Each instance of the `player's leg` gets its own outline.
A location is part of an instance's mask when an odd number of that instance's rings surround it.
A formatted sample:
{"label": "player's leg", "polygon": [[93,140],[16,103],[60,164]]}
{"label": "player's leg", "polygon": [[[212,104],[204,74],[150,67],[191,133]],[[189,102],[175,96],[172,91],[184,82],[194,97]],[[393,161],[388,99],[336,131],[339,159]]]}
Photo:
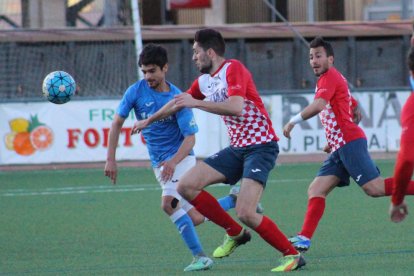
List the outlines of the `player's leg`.
{"label": "player's leg", "polygon": [[[224,210],[213,196],[202,189],[205,187],[215,183],[228,183],[235,184],[240,178],[241,173],[239,168],[241,168],[240,160],[234,156],[230,148],[227,148],[208,158],[203,162],[199,162],[182,177],[177,188],[179,193],[185,198],[202,214],[210,220],[221,227],[226,230],[227,236],[235,241],[237,245],[244,244],[250,240],[250,234],[228,214]],[[229,255],[235,247],[226,254]]]}
{"label": "player's leg", "polygon": [[289,238],[289,240],[297,250],[304,252],[310,248],[312,238],[316,230],[319,223],[323,216],[326,205],[326,197],[336,186],[345,186],[349,185],[349,176],[344,169],[342,165],[337,152],[332,152],[324,162],[317,175],[308,188],[308,204],[303,223],[302,228],[296,236]]}
{"label": "player's leg", "polygon": [[193,256],[193,262],[184,269],[184,271],[190,271],[205,270],[211,268],[213,264],[213,261],[207,257],[203,250],[202,246],[200,242],[193,223],[185,208],[181,207],[181,204],[176,205],[177,200],[175,196],[167,195],[162,197],[162,208],[166,214],[170,217],[171,220],[175,225],[179,233],[187,247],[191,252]]}
{"label": "player's leg", "polygon": [[[219,199],[218,200],[220,204],[226,211],[229,209],[235,208],[237,200],[240,190],[240,185],[232,185],[228,196],[223,197]],[[264,209],[260,201],[259,201],[256,206],[256,212],[260,214],[264,213]]]}
{"label": "player's leg", "polygon": [[246,148],[234,149],[244,158],[243,172],[240,191],[236,206],[236,212],[238,217],[241,221],[259,234],[266,242],[283,255],[279,265],[271,271],[288,271],[295,270],[306,264],[306,262],[296,249],[291,245],[287,238],[274,222],[269,217],[256,213],[256,207],[261,197],[267,182],[270,171],[274,168],[279,151],[277,141],[264,144],[251,146]]}
{"label": "player's leg", "polygon": [[172,180],[178,179],[188,167],[191,167],[195,162],[195,158],[189,156],[183,160],[178,164],[171,180],[165,183],[161,182],[161,170],[158,168],[154,169],[154,173],[162,188],[162,199],[161,206],[163,210],[170,218],[175,225],[179,233],[187,247],[191,252],[193,256],[193,262],[183,270],[187,271],[192,271],[209,269],[213,263],[211,259],[206,256],[204,252],[195,229],[192,218],[186,213],[193,207],[179,195],[177,191],[177,182]]}
{"label": "player's leg", "polygon": [[287,238],[273,221],[269,217],[256,213],[256,205],[260,198],[263,191],[263,185],[252,179],[244,178],[242,181],[241,188],[236,208],[236,212],[239,219],[245,224],[254,230],[268,243],[274,248],[280,252],[285,256],[290,255],[297,255],[298,253],[296,249],[291,245]]}
{"label": "player's leg", "polygon": [[225,178],[222,174],[215,170],[204,162],[199,162],[184,175],[179,182],[177,189],[180,194],[184,197],[203,215],[226,230],[227,234],[231,236],[237,236],[242,232],[243,228],[228,214],[224,210],[213,196],[204,190],[203,188],[211,184],[225,182]]}
{"label": "player's leg", "polygon": [[[349,173],[355,181],[363,190],[368,196],[375,197],[390,196],[392,193],[394,178],[388,178],[384,180],[380,175],[379,171],[369,154],[366,139],[358,139],[344,146],[340,154],[343,161]],[[414,181],[409,181],[407,189],[407,194],[414,194]]]}
{"label": "player's leg", "polygon": [[289,240],[294,246],[298,250],[302,252],[307,251],[310,247],[312,238],[316,230],[319,223],[323,216],[326,205],[326,198],[329,193],[340,183],[340,179],[334,175],[330,175],[326,176],[319,176],[314,179],[310,185],[308,189],[308,203],[301,231],[297,235],[293,237],[289,238]]}

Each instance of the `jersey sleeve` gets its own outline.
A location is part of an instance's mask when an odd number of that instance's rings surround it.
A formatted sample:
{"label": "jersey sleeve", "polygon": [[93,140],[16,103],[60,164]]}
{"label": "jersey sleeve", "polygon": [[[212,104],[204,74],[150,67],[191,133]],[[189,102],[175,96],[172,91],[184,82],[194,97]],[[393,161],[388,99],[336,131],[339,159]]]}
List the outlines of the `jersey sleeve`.
{"label": "jersey sleeve", "polygon": [[126,91],[121,101],[118,106],[116,113],[121,117],[123,118],[127,118],[128,117],[130,112],[133,108],[134,106],[134,102],[132,90],[133,90],[132,86],[126,90]]}
{"label": "jersey sleeve", "polygon": [[324,74],[318,81],[317,86],[317,90],[315,95],[315,99],[320,98],[324,99],[328,103],[334,95],[335,90],[336,80],[332,79],[331,75],[327,74]]}
{"label": "jersey sleeve", "polygon": [[198,132],[198,127],[196,123],[195,118],[191,109],[187,108],[183,108],[183,109],[176,113],[176,117],[180,130],[184,137],[191,135],[192,135]]}
{"label": "jersey sleeve", "polygon": [[231,65],[228,68],[226,73],[226,77],[228,85],[228,96],[240,96],[244,98],[246,98],[246,94],[247,88],[246,90],[245,74],[247,74],[246,70],[245,69],[242,64],[238,62],[232,61]]}
{"label": "jersey sleeve", "polygon": [[206,97],[201,93],[199,85],[198,78],[192,83],[192,84],[190,88],[185,92],[188,93],[194,98],[200,100],[202,100]]}

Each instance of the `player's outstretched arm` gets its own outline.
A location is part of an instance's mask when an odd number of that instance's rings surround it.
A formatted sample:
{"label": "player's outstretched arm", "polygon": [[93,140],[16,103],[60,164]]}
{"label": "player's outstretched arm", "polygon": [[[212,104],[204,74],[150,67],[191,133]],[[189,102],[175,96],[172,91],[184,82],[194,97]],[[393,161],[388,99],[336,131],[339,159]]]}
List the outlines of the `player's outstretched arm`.
{"label": "player's outstretched arm", "polygon": [[289,121],[284,127],[283,129],[283,133],[285,137],[290,139],[291,135],[290,134],[293,129],[295,125],[316,115],[324,109],[327,103],[323,98],[316,98],[311,104],[306,107],[299,113],[292,117]]}
{"label": "player's outstretched arm", "polygon": [[167,117],[178,112],[181,108],[177,107],[175,104],[174,100],[171,100],[155,113],[148,118],[146,119],[135,122],[133,127],[132,130],[131,135],[138,133],[143,129],[154,122]]}
{"label": "player's outstretched arm", "polygon": [[243,97],[239,96],[231,96],[226,100],[222,102],[216,102],[199,100],[195,99],[189,94],[183,93],[175,96],[175,103],[177,107],[197,108],[213,114],[228,116],[240,116],[242,112],[243,108],[244,101]]}
{"label": "player's outstretched arm", "polygon": [[109,133],[109,137],[107,154],[107,158],[104,170],[105,176],[109,177],[114,185],[115,184],[116,184],[117,173],[116,154],[116,150],[118,143],[120,133],[125,119],[116,114],[111,126],[110,132]]}

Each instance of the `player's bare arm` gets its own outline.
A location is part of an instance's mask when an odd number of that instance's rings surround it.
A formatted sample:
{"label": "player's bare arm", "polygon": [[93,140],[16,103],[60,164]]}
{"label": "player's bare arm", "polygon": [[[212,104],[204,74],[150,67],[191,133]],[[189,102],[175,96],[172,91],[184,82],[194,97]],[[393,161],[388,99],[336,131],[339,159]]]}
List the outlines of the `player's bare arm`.
{"label": "player's bare arm", "polygon": [[353,121],[355,124],[359,124],[362,119],[362,113],[360,107],[359,109],[359,105],[352,109],[353,113]]}
{"label": "player's bare arm", "polygon": [[327,103],[324,99],[320,98],[316,98],[311,104],[306,107],[299,113],[290,119],[290,121],[285,125],[283,129],[283,133],[285,137],[290,139],[291,138],[290,133],[296,124],[308,119],[311,118],[316,115],[324,109]]}
{"label": "player's bare arm", "polygon": [[244,101],[243,97],[239,96],[230,96],[226,101],[222,102],[216,102],[204,101],[195,99],[189,94],[184,93],[179,95],[175,96],[175,103],[177,107],[184,107],[197,108],[205,111],[211,113],[219,115],[236,116],[240,116],[242,112]]}
{"label": "player's bare arm", "polygon": [[161,180],[165,182],[171,180],[172,177],[175,171],[176,165],[180,163],[183,159],[189,155],[195,144],[195,136],[194,134],[185,137],[180,147],[174,156],[170,159],[166,161],[161,163],[162,169],[163,167],[161,174]]}
{"label": "player's bare arm", "polygon": [[110,178],[113,184],[116,184],[117,174],[116,154],[116,150],[118,143],[120,132],[125,120],[125,119],[116,114],[111,126],[111,128],[109,134],[108,149],[107,154],[107,158],[104,171],[105,175],[106,176]]}
{"label": "player's bare arm", "polygon": [[178,108],[175,104],[174,100],[172,100],[166,104],[154,114],[148,118],[146,119],[135,122],[131,132],[131,135],[138,133],[152,123],[159,120],[167,117],[177,112],[182,108]]}

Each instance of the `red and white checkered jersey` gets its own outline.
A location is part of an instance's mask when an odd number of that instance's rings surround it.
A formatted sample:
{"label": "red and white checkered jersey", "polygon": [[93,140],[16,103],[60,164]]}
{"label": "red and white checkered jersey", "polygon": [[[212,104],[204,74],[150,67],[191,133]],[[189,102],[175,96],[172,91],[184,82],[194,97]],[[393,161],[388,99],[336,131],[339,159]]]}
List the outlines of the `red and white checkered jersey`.
{"label": "red and white checkered jersey", "polygon": [[226,124],[230,138],[230,145],[237,147],[244,147],[249,145],[260,144],[279,140],[273,129],[272,123],[256,88],[254,82],[250,73],[243,64],[236,60],[226,60],[214,74],[204,74],[198,77],[187,92],[197,99],[215,102],[223,102],[232,96],[239,96],[243,97],[244,101],[242,113],[240,116],[221,116]]}
{"label": "red and white checkered jersey", "polygon": [[320,119],[325,131],[327,141],[332,151],[334,151],[348,143],[356,139],[362,138],[366,138],[365,134],[359,126],[353,122],[353,108],[355,108],[355,99],[351,96],[346,79],[342,76],[343,75],[332,66],[328,71],[321,75],[317,82],[314,99],[320,98],[324,99],[327,103],[324,109],[319,114]]}

